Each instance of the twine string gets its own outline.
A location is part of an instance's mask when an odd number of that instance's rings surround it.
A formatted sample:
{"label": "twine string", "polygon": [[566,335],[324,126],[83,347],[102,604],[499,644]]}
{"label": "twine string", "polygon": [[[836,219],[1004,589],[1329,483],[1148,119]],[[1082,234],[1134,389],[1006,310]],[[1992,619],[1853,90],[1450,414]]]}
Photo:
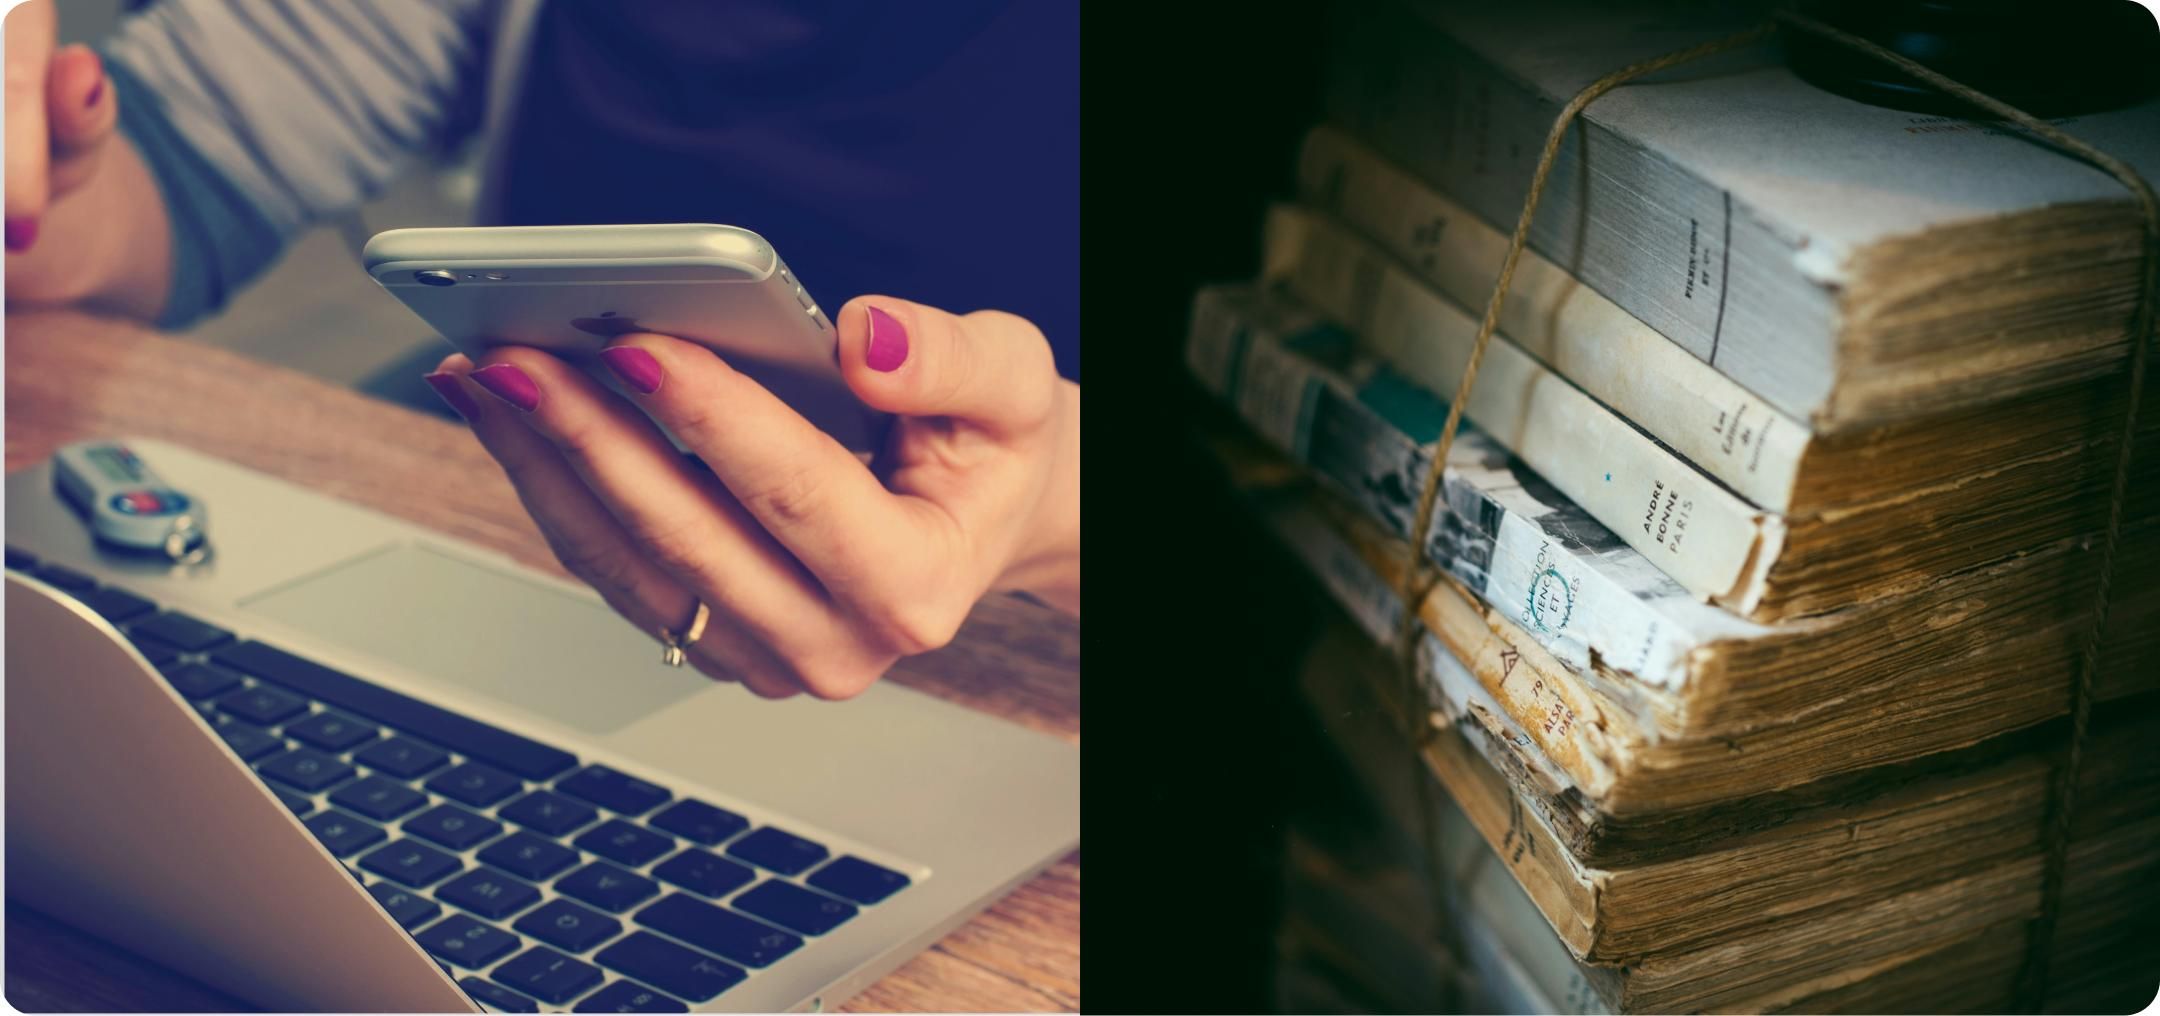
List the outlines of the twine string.
{"label": "twine string", "polygon": [[1413,546],[1412,566],[1405,570],[1401,591],[1406,607],[1402,635],[1406,643],[1415,632],[1419,605],[1438,579],[1428,574],[1426,534],[1432,522],[1447,460],[1482,360],[1494,334],[1534,217],[1565,135],[1580,111],[1589,103],[1627,81],[1704,57],[1755,43],[1771,34],[1773,25],[1765,25],[1635,63],[1599,78],[1580,91],[1559,113],[1546,138],[1496,282],[1477,331],[1466,366],[1449,405],[1449,411],[1421,486],[1411,534]]}
{"label": "twine string", "polygon": [[1784,25],[1830,40],[1883,61],[1932,86],[2014,124],[2068,155],[2109,174],[2131,192],[2142,213],[2144,230],[2138,298],[2132,315],[2128,398],[2114,464],[2106,523],[2099,552],[2097,585],[2089,625],[2082,640],[2071,691],[2071,728],[2066,760],[2054,770],[2049,822],[2046,827],[2041,911],[2033,925],[2019,982],[2022,1007],[2039,1012],[2045,1001],[2054,933],[2058,924],[2077,778],[2087,740],[2093,684],[2110,603],[2111,586],[2125,503],[2155,309],[2156,276],[2160,276],[2160,203],[2149,184],[2129,165],[2042,120],[1873,43],[1796,13],[1782,12],[1777,16]]}
{"label": "twine string", "polygon": [[[1758,42],[1780,27],[1805,32],[1883,62],[1937,89],[2014,124],[2060,151],[2110,175],[2130,191],[2142,212],[2144,231],[2139,288],[2130,331],[2129,391],[2115,460],[2093,604],[2074,672],[2070,706],[2071,728],[2066,758],[2054,771],[2045,841],[2041,910],[2032,927],[2018,992],[2025,1008],[2037,1011],[2045,1000],[2052,940],[2060,916],[2062,885],[2078,773],[2088,737],[2092,691],[2107,615],[2154,317],[2156,286],[2160,286],[2160,199],[2132,167],[2035,117],[1865,39],[1792,11],[1779,11],[1773,22],[1623,67],[1586,86],[1562,108],[1549,131],[1491,295],[1423,479],[1411,534],[1412,554],[1398,585],[1403,610],[1398,637],[1410,715],[1420,715],[1417,652],[1420,606],[1440,581],[1431,565],[1426,535],[1432,523],[1448,457],[1485,352],[1493,335],[1537,209],[1565,134],[1583,108],[1610,90],[1635,78]],[[1427,722],[1412,732],[1419,749],[1413,756],[1421,788],[1425,781],[1422,755],[1439,728]],[[1436,855],[1431,808],[1420,793],[1429,858]]]}

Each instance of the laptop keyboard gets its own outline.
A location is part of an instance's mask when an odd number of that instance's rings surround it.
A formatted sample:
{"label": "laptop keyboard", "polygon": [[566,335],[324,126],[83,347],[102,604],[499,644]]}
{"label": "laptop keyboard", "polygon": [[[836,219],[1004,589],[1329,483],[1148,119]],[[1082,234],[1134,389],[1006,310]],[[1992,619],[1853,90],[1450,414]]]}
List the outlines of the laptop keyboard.
{"label": "laptop keyboard", "polygon": [[119,628],[302,822],[475,1000],[497,1011],[678,1012],[720,996],[911,885],[908,876],[860,857],[835,853],[821,842],[578,758],[575,754],[438,707],[181,613],[10,547],[5,564],[69,593]]}

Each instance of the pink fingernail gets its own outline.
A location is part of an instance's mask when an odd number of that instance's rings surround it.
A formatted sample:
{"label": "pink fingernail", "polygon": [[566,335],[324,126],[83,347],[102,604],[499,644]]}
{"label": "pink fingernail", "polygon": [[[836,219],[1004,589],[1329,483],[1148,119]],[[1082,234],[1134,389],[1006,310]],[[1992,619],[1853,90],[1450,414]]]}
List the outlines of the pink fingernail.
{"label": "pink fingernail", "polygon": [[512,364],[495,364],[472,372],[469,377],[490,393],[524,412],[533,412],[540,400],[540,390],[528,375]]}
{"label": "pink fingernail", "polygon": [[37,237],[39,226],[38,220],[34,218],[10,218],[5,221],[4,234],[6,249],[10,251],[25,251],[33,245]]}
{"label": "pink fingernail", "polygon": [[644,349],[634,346],[617,346],[601,350],[600,357],[615,374],[638,392],[649,395],[658,391],[663,379],[663,371],[656,358]]}
{"label": "pink fingernail", "polygon": [[871,307],[868,311],[870,322],[870,334],[864,361],[871,368],[880,372],[891,372],[898,369],[906,360],[909,350],[908,336],[904,326],[895,318],[879,308]]}
{"label": "pink fingernail", "polygon": [[458,380],[456,375],[446,372],[435,372],[423,377],[441,398],[461,416],[468,420],[472,419],[478,414],[479,408]]}

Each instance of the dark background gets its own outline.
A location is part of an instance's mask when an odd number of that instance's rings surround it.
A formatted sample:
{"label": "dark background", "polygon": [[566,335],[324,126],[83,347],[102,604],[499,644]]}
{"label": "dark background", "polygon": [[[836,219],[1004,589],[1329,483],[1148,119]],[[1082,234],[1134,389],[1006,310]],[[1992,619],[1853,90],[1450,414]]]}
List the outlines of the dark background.
{"label": "dark background", "polygon": [[1224,496],[1208,460],[1186,440],[1188,420],[1213,409],[1183,371],[1181,351],[1193,293],[1200,284],[1254,277],[1265,202],[1292,195],[1297,141],[1318,116],[1326,5],[1272,7],[1204,2],[1090,7],[1083,20],[1082,324],[1095,366],[1086,432],[1089,597],[1084,642],[1090,679],[1084,691],[1084,1004],[1089,1011],[1264,1011],[1272,1008],[1270,961],[1279,905],[1282,825],[1311,743],[1291,686],[1292,668],[1323,605],[1297,577],[1297,568]]}

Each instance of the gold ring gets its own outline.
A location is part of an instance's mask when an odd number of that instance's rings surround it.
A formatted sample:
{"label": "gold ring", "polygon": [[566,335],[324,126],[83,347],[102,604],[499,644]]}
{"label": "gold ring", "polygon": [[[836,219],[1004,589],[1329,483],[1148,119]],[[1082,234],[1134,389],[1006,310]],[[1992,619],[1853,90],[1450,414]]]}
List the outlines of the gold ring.
{"label": "gold ring", "polygon": [[696,607],[695,614],[683,634],[679,635],[671,629],[661,628],[659,634],[664,645],[663,663],[677,668],[683,665],[685,658],[685,650],[701,638],[709,619],[709,608],[700,600],[694,600]]}

